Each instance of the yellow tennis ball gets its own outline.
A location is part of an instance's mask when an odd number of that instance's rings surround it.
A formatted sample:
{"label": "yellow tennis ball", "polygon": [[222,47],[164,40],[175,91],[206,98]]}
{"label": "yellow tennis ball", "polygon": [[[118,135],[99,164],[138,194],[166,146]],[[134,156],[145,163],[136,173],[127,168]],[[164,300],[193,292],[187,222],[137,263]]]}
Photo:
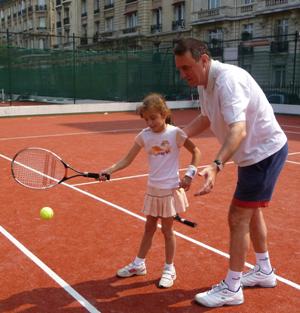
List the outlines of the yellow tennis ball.
{"label": "yellow tennis ball", "polygon": [[51,219],[54,215],[54,211],[49,207],[43,207],[40,211],[40,217],[45,220],[47,220]]}

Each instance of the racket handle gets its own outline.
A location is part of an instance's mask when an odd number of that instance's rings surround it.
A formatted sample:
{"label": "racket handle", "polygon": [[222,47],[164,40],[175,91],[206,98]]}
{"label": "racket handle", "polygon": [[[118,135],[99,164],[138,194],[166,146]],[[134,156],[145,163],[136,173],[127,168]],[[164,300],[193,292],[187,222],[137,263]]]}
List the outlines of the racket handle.
{"label": "racket handle", "polygon": [[[85,175],[83,176],[96,179],[99,179],[100,175],[99,173],[95,173],[87,172],[83,174]],[[105,176],[107,180],[110,180],[110,176],[111,175],[105,173],[101,174],[101,176]]]}
{"label": "racket handle", "polygon": [[190,221],[180,217],[177,213],[175,217],[174,216],[175,220],[176,220],[182,223],[191,227],[196,227],[197,225],[197,223]]}

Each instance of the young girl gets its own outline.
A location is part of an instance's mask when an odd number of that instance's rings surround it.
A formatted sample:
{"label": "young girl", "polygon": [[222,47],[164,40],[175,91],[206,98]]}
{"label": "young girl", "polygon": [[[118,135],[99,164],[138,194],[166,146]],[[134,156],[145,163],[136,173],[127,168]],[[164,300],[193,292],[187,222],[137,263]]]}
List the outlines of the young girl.
{"label": "young girl", "polygon": [[[110,174],[129,166],[143,147],[148,155],[149,169],[148,185],[144,201],[144,205],[143,212],[146,216],[146,221],[144,233],[137,256],[132,263],[118,270],[117,276],[122,277],[129,277],[135,275],[145,275],[146,271],[145,258],[151,246],[153,237],[157,227],[157,222],[159,218],[161,219],[162,231],[165,241],[165,264],[159,286],[167,288],[172,286],[173,282],[176,278],[176,271],[173,263],[175,251],[175,236],[173,230],[173,223],[176,213],[184,212],[188,205],[187,199],[184,190],[188,190],[193,179],[197,173],[197,169],[200,159],[200,151],[187,137],[181,129],[166,123],[170,118],[170,111],[161,95],[153,93],[147,96],[138,110],[141,117],[145,120],[148,127],[142,130],[137,136],[133,145],[125,157],[115,164],[101,172],[101,174]],[[191,164],[180,182],[178,173],[179,161],[179,150],[183,145],[192,155]],[[105,180],[105,177],[101,176],[101,180]]]}

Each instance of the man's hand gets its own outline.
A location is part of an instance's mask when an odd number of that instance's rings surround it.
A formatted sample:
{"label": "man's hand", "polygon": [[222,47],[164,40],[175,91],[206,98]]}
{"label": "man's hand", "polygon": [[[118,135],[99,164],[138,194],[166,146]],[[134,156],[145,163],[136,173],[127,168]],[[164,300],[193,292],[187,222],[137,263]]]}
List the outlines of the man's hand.
{"label": "man's hand", "polygon": [[210,165],[209,165],[200,172],[199,171],[198,175],[204,177],[204,183],[203,187],[194,194],[196,196],[208,194],[210,192],[211,192],[214,186],[218,169],[216,165],[217,164],[212,164]]}

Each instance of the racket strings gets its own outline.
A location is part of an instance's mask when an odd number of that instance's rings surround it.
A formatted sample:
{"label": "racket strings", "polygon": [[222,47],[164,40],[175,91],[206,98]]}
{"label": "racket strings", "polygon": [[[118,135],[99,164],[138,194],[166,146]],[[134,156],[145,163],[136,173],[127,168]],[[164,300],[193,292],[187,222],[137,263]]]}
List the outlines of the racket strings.
{"label": "racket strings", "polygon": [[28,187],[41,189],[44,188],[48,188],[58,183],[65,175],[66,170],[60,159],[47,150],[37,149],[28,149],[23,151],[14,159],[13,166],[13,172],[15,179],[19,181],[22,184]]}

